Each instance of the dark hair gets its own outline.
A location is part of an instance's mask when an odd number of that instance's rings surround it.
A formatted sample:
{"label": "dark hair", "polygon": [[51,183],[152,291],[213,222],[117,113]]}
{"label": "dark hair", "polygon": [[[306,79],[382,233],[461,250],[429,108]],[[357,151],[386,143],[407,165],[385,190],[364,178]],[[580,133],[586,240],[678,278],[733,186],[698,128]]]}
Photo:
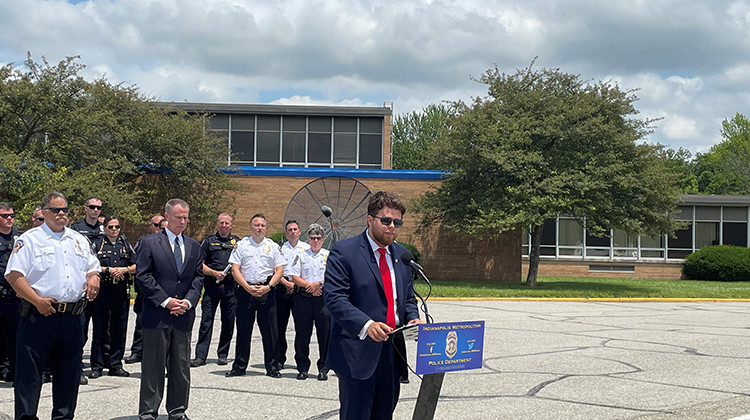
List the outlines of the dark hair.
{"label": "dark hair", "polygon": [[13,209],[11,205],[9,203],[5,202],[0,202],[0,210],[11,210]]}
{"label": "dark hair", "polygon": [[[113,220],[117,220],[119,224],[119,218],[115,215],[111,215],[106,217],[103,223],[105,229],[109,222]],[[122,234],[122,228],[118,234],[118,239]]]}
{"label": "dark hair", "polygon": [[255,213],[257,214],[253,215],[250,219],[251,224],[253,219],[254,220],[256,218],[261,218],[265,221],[268,221],[263,213]]}
{"label": "dark hair", "polygon": [[67,206],[67,200],[63,194],[58,192],[51,192],[47,194],[42,198],[41,206],[42,210],[48,208],[50,203],[52,199],[58,198],[62,198],[66,203]]}
{"label": "dark hair", "polygon": [[97,200],[101,202],[104,202],[97,196],[90,196],[85,200],[85,204],[88,205],[89,201],[93,199]]}
{"label": "dark hair", "polygon": [[386,191],[377,191],[374,195],[370,196],[367,209],[369,215],[374,216],[381,210],[386,207],[398,210],[404,215],[406,212],[406,207],[400,200],[397,194]]}
{"label": "dark hair", "polygon": [[292,219],[289,219],[285,224],[285,229],[291,224],[297,224],[299,228],[299,224],[296,220]]}

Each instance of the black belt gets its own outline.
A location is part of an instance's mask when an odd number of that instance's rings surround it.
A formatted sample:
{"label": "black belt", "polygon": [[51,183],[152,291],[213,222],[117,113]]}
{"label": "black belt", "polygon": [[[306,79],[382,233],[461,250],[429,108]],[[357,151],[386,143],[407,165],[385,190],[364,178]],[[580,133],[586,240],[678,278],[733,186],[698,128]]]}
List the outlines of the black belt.
{"label": "black belt", "polygon": [[67,303],[65,302],[61,302],[51,303],[54,310],[58,313],[77,315],[82,313],[87,304],[86,299],[81,299],[76,302]]}
{"label": "black belt", "polygon": [[1,286],[0,287],[0,298],[12,297],[16,297],[16,293],[14,289]]}

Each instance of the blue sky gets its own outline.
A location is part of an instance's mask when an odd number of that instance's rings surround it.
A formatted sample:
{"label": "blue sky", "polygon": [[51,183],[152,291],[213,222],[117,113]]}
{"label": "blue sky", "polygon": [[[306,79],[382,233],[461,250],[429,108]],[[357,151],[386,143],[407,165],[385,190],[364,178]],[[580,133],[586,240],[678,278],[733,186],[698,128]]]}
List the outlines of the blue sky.
{"label": "blue sky", "polygon": [[385,101],[393,101],[395,114],[419,110],[429,104],[486,95],[486,87],[471,80],[496,64],[501,71],[509,73],[529,65],[535,56],[538,67],[553,67],[593,80],[611,81],[626,89],[637,89],[639,117],[660,119],[648,140],[701,153],[720,140],[720,122],[739,112],[750,116],[750,5],[745,1],[652,0],[610,1],[557,0],[506,1],[502,0],[277,0],[272,2],[243,0],[18,0],[0,2],[0,63],[22,63],[28,50],[38,62],[44,55],[52,64],[67,56],[80,55],[87,78],[106,77],[109,81],[138,86],[142,93],[166,101],[349,105],[381,106]]}

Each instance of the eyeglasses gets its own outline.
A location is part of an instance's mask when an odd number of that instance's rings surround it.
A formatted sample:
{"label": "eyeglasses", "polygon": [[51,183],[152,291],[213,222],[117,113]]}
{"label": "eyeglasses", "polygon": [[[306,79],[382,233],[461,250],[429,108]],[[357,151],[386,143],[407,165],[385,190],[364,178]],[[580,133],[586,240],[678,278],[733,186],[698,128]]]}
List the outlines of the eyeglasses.
{"label": "eyeglasses", "polygon": [[87,207],[92,210],[101,210],[102,208],[102,206],[100,205],[88,205],[85,207]]}
{"label": "eyeglasses", "polygon": [[396,228],[400,228],[403,224],[403,220],[401,219],[395,219],[390,217],[384,216],[380,217],[373,215],[369,215],[372,217],[379,220],[385,226],[390,226],[392,222]]}
{"label": "eyeglasses", "polygon": [[120,229],[121,226],[119,225],[108,225],[107,228],[110,229]]}
{"label": "eyeglasses", "polygon": [[69,209],[69,207],[49,207],[45,209],[52,212],[56,214],[61,212],[66,213],[68,213]]}
{"label": "eyeglasses", "polygon": [[153,226],[158,228],[159,226],[160,228],[160,223],[152,223]]}
{"label": "eyeglasses", "polygon": [[15,213],[7,213],[3,214],[0,214],[0,218],[6,219],[15,218]]}
{"label": "eyeglasses", "polygon": [[36,217],[35,219],[38,221],[43,221],[46,219],[43,217]]}
{"label": "eyeglasses", "polygon": [[323,237],[319,237],[315,236],[317,237],[308,237],[308,241],[309,240],[319,241],[324,239]]}

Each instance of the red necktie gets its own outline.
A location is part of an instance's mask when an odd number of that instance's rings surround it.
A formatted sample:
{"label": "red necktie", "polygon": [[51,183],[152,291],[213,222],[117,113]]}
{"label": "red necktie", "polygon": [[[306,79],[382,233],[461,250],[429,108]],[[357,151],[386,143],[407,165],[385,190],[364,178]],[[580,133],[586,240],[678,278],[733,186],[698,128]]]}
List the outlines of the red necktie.
{"label": "red necktie", "polygon": [[381,277],[387,300],[387,304],[388,306],[387,311],[386,324],[392,328],[396,328],[395,314],[394,309],[394,301],[391,276],[386,257],[386,248],[379,248],[380,255],[379,262],[379,266]]}

